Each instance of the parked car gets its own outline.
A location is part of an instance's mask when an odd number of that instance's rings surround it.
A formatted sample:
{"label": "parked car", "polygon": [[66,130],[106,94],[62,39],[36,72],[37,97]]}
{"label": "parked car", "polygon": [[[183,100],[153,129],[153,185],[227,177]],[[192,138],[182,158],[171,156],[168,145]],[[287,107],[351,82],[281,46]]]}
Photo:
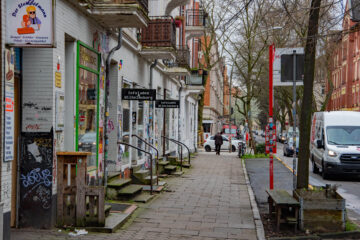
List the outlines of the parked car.
{"label": "parked car", "polygon": [[92,152],[96,147],[96,136],[97,138],[96,132],[88,132],[86,133],[80,137],[78,147],[79,151],[83,151]]}
{"label": "parked car", "polygon": [[[288,136],[287,140],[284,141],[283,152],[284,156],[289,156],[287,157],[293,156],[294,152],[293,135],[293,133],[288,133],[287,136]],[[299,147],[299,135],[297,132],[296,139],[296,155],[298,155]]]}
{"label": "parked car", "polygon": [[280,132],[277,137],[277,141],[281,143],[284,143],[286,141],[287,137],[287,133],[284,131],[282,132]]}
{"label": "parked car", "polygon": [[326,179],[333,175],[342,174],[360,176],[360,112],[346,111],[333,111],[331,112],[316,112],[313,116],[311,129],[310,148],[310,156],[314,173],[318,173],[321,169],[322,177]]}
{"label": "parked car", "polygon": [[[205,151],[210,152],[214,150],[215,150],[215,142],[214,137],[216,136],[211,136],[206,139],[205,138],[205,142],[204,147]],[[223,139],[223,143],[221,146],[221,150],[229,150],[229,139],[224,135],[222,135]],[[243,141],[235,138],[232,138],[231,141],[232,148],[232,152],[233,152],[237,151],[239,142]]]}

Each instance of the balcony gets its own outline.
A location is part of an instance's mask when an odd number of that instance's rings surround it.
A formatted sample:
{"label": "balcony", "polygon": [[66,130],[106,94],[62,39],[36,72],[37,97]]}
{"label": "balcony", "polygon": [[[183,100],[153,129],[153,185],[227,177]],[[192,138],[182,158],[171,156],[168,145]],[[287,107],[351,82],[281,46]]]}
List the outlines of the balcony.
{"label": "balcony", "polygon": [[165,15],[170,15],[172,11],[173,10],[178,7],[183,6],[184,6],[190,3],[190,0],[169,0],[169,1],[166,6]]}
{"label": "balcony", "polygon": [[190,77],[189,67],[190,65],[190,51],[188,47],[180,45],[176,47],[176,52],[175,57],[176,55],[176,61],[171,61],[165,60],[163,61],[167,68],[166,67],[165,73],[173,77],[179,76],[183,76]]}
{"label": "balcony", "polygon": [[140,40],[142,47],[140,54],[144,57],[149,60],[161,59],[174,60],[176,59],[176,29],[175,22],[173,18],[169,16],[165,16],[161,17],[151,17],[148,26],[141,29]]}
{"label": "balcony", "polygon": [[192,38],[199,37],[203,36],[207,26],[207,15],[204,10],[196,9],[190,9],[186,11],[186,29],[185,27],[187,41],[188,40]]}
{"label": "balcony", "polygon": [[149,21],[148,14],[148,0],[79,0],[67,0],[72,2],[78,6],[84,11],[89,14],[98,22],[102,25],[109,28],[117,28],[122,27],[137,28],[146,27]]}

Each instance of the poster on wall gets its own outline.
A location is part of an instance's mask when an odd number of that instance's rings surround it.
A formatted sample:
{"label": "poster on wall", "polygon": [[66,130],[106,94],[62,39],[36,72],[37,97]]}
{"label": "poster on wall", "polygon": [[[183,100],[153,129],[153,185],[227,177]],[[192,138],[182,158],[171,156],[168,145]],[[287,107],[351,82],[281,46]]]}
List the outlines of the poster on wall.
{"label": "poster on wall", "polygon": [[4,133],[4,161],[12,161],[14,158],[14,138],[15,128],[14,123],[15,125],[14,112],[14,53],[11,49],[6,49],[5,52],[5,110]]}
{"label": "poster on wall", "polygon": [[32,47],[52,47],[53,45],[54,34],[53,9],[53,0],[6,0],[6,43],[13,46]]}
{"label": "poster on wall", "polygon": [[65,109],[64,108],[65,102],[64,104],[65,97],[63,92],[56,92],[56,115],[55,122],[56,120],[55,127],[56,125],[55,130],[58,131],[63,131],[64,129],[64,113]]}

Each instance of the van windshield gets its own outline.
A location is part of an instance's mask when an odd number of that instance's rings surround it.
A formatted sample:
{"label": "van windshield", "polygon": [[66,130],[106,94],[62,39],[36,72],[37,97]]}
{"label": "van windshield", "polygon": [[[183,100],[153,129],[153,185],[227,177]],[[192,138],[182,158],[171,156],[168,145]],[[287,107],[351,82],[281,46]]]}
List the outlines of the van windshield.
{"label": "van windshield", "polygon": [[327,134],[327,138],[328,144],[333,145],[360,145],[360,126],[330,126],[326,128]]}

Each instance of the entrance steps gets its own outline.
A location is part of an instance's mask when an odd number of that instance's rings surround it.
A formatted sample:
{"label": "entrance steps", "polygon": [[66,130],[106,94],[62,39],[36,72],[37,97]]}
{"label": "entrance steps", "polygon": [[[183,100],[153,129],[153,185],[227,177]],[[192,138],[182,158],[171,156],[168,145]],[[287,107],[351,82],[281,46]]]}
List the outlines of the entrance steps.
{"label": "entrance steps", "polygon": [[106,203],[105,208],[106,217],[105,220],[105,226],[103,227],[85,227],[86,230],[92,232],[113,233],[117,231],[129,218],[132,214],[137,208],[137,206],[133,204],[129,204],[117,203],[110,202],[112,203]]}

